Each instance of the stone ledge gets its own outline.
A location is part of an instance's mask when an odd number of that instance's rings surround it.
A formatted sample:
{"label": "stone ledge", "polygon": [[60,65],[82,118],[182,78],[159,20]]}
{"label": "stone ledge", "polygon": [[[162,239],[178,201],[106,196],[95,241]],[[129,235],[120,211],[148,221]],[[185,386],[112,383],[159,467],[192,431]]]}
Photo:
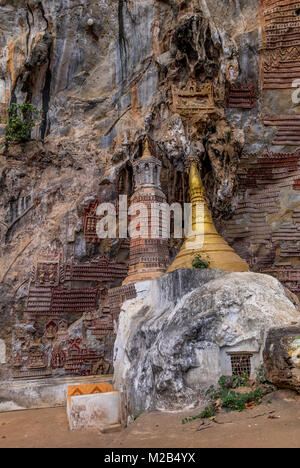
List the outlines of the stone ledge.
{"label": "stone ledge", "polygon": [[68,386],[73,385],[90,384],[102,382],[112,383],[112,375],[107,375],[103,376],[76,377],[69,377],[53,378],[45,380],[33,380],[11,381],[2,382],[0,385],[0,412],[14,411],[18,410],[33,409],[48,408],[60,406],[66,406],[67,394]]}

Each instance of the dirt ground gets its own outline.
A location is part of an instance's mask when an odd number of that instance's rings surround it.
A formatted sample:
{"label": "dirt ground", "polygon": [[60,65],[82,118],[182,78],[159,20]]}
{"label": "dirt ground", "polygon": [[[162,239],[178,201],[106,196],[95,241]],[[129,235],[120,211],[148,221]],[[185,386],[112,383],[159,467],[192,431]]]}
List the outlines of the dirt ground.
{"label": "dirt ground", "polygon": [[160,413],[156,412],[142,414],[135,422],[121,432],[113,434],[101,434],[97,431],[87,431],[71,432],[68,428],[65,408],[59,408],[13,412],[0,414],[0,448],[151,448],[220,448],[227,447],[236,448],[275,447],[300,448],[300,396],[292,392],[283,390],[267,396],[261,405],[240,413],[227,413],[222,411],[216,418],[215,422],[205,422],[199,420],[183,425],[182,418],[200,413],[200,409],[178,413]]}

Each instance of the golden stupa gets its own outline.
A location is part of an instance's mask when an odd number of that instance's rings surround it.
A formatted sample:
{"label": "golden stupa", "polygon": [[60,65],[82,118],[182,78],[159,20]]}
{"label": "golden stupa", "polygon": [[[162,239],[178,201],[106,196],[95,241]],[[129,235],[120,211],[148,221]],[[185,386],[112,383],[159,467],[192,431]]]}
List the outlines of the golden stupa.
{"label": "golden stupa", "polygon": [[[203,260],[209,260],[210,263],[209,268],[213,268],[233,272],[240,272],[249,271],[249,267],[247,263],[241,259],[216,230],[213,220],[205,199],[203,186],[200,175],[195,162],[192,161],[190,171],[190,196],[192,207],[192,224],[194,235],[185,239],[183,246],[168,271],[169,272],[180,269],[193,268],[192,263],[196,255],[200,254]],[[196,210],[199,204],[203,205],[203,210]]]}

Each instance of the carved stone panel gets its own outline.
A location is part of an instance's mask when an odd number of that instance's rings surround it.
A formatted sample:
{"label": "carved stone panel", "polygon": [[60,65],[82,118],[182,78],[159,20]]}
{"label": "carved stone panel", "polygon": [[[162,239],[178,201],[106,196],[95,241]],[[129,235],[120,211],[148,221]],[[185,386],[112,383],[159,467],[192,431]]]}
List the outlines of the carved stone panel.
{"label": "carved stone panel", "polygon": [[268,51],[264,54],[263,65],[263,89],[292,89],[292,84],[295,79],[299,79],[300,73],[300,47],[292,47],[285,49],[279,49]]}
{"label": "carved stone panel", "polygon": [[100,217],[98,217],[96,213],[99,203],[98,201],[94,201],[89,204],[85,209],[84,220],[84,233],[85,239],[87,243],[99,243],[99,239],[97,235],[96,230],[97,222],[99,221]]}
{"label": "carved stone panel", "polygon": [[266,49],[273,49],[291,47],[300,45],[300,17],[297,12],[299,9],[299,2],[294,0],[285,0],[271,3],[267,1],[263,2],[266,42]]}
{"label": "carved stone panel", "polygon": [[209,83],[198,85],[195,81],[190,81],[184,89],[179,90],[174,86],[172,87],[173,103],[173,110],[178,113],[184,116],[190,116],[196,114],[205,114],[210,113],[215,111],[215,107],[213,95],[213,88],[211,83]]}
{"label": "carved stone panel", "polygon": [[58,316],[62,314],[75,313],[82,313],[91,310],[95,309],[97,305],[98,294],[99,292],[98,288],[82,288],[74,289],[60,288],[52,289],[51,295],[50,316]]}
{"label": "carved stone panel", "polygon": [[266,116],[263,123],[267,126],[273,126],[277,128],[277,132],[274,140],[272,145],[279,146],[300,146],[300,115],[290,114],[282,115]]}
{"label": "carved stone panel", "polygon": [[126,277],[128,270],[128,265],[125,263],[119,263],[104,256],[103,256],[84,263],[77,263],[73,262],[69,265],[68,272],[68,279],[72,281],[84,281],[107,282],[112,282],[116,280],[122,280]]}
{"label": "carved stone panel", "polygon": [[227,99],[227,107],[229,108],[252,109],[255,105],[257,99],[255,90],[254,86],[249,86],[231,85],[228,90]]}

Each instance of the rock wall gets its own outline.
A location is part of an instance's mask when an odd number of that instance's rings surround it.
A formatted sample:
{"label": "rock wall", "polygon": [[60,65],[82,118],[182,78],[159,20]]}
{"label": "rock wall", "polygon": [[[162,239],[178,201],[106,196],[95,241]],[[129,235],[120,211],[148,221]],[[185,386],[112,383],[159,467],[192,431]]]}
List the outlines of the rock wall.
{"label": "rock wall", "polygon": [[265,373],[268,380],[280,388],[286,388],[294,390],[300,393],[300,328],[295,326],[278,329],[271,329],[268,335],[264,352]]}
{"label": "rock wall", "polygon": [[[294,292],[299,293],[299,276],[298,237],[299,225],[298,221],[299,189],[299,93],[297,89],[300,38],[299,5],[294,1],[265,1],[260,2],[258,17],[261,38],[257,44],[257,63],[260,72],[258,76],[259,94],[257,105],[257,119],[255,123],[241,118],[241,123],[246,132],[246,142],[238,171],[239,186],[238,203],[233,218],[227,222],[225,229],[227,238],[249,263],[252,269],[274,275]],[[237,122],[238,115],[230,110],[231,116]]]}
{"label": "rock wall", "polygon": [[[43,119],[33,131],[31,142],[2,149],[0,156],[0,276],[1,299],[0,310],[0,340],[5,341],[5,361],[0,370],[2,379],[20,374],[20,361],[27,376],[29,353],[38,351],[44,372],[32,371],[32,375],[67,372],[63,368],[54,368],[51,363],[52,353],[62,343],[54,332],[62,326],[68,329],[60,353],[66,355],[75,338],[78,346],[96,353],[103,368],[103,359],[111,364],[114,336],[114,317],[103,309],[108,288],[120,285],[127,272],[117,273],[114,265],[128,263],[128,242],[99,242],[95,234],[95,208],[100,201],[116,201],[119,194],[132,195],[133,186],[132,161],[140,156],[145,133],[149,135],[151,150],[163,162],[162,186],[169,202],[188,200],[185,164],[190,157],[197,157],[217,228],[253,269],[274,274],[296,293],[299,287],[298,190],[299,174],[297,104],[292,102],[291,76],[297,78],[299,19],[295,0],[233,0],[221,3],[214,0],[59,0],[1,0],[0,8],[0,113],[5,118],[7,105],[28,100],[42,111]],[[100,319],[104,338],[94,341],[81,316],[92,312],[98,328]],[[274,23],[283,24],[293,22],[292,30],[284,37]],[[80,373],[92,372],[94,361],[80,363]],[[174,257],[180,246],[177,239],[170,241],[170,258]],[[70,301],[84,301],[84,307],[67,306]],[[266,11],[279,5],[282,13],[270,12]],[[16,339],[20,328],[26,340]],[[63,313],[54,305],[60,302],[65,308]],[[55,335],[47,340],[47,326]],[[103,273],[112,269],[115,273],[104,277]],[[0,128],[2,139],[5,131],[4,123]],[[44,255],[47,250],[52,259]],[[45,293],[45,301],[39,302]]]}

